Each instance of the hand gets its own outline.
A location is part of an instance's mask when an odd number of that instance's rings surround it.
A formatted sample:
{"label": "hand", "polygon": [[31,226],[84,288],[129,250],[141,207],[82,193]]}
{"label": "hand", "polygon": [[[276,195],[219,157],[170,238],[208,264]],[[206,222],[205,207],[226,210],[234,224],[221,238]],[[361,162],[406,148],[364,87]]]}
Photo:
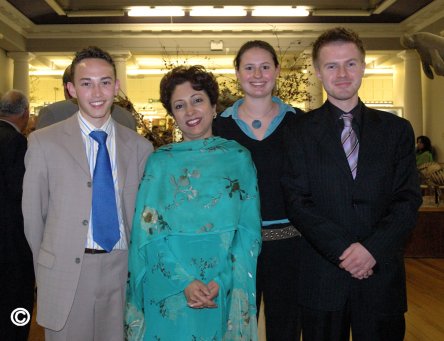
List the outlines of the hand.
{"label": "hand", "polygon": [[362,280],[360,279],[366,279],[373,275],[373,273],[374,273],[372,269],[371,269],[365,273],[361,276],[361,275],[356,276],[352,275],[353,279],[354,278]]}
{"label": "hand", "polygon": [[194,280],[185,288],[184,293],[186,297],[188,304],[191,308],[212,308],[217,307],[214,301],[210,298],[212,293],[210,289],[202,282],[198,280]]}
{"label": "hand", "polygon": [[207,297],[212,300],[216,297],[218,296],[219,290],[219,284],[213,280],[208,283],[207,287],[210,291],[210,296]]}
{"label": "hand", "polygon": [[365,279],[373,275],[373,270],[371,269],[375,266],[376,262],[374,258],[362,244],[358,243],[353,243],[347,248],[339,258],[342,261],[339,265],[339,267],[349,272],[354,278],[361,279]]}

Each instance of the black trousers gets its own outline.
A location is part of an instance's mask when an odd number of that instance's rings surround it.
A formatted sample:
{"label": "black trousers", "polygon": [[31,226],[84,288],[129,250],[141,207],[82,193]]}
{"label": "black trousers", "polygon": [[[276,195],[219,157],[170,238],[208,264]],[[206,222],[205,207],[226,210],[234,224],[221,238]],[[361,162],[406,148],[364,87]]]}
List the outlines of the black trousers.
{"label": "black trousers", "polygon": [[262,249],[258,259],[257,276],[257,305],[259,314],[262,295],[264,302],[264,311],[266,323],[266,333],[267,341],[299,341],[301,332],[299,308],[297,298],[297,287],[299,272],[299,267],[300,237],[293,237],[293,238],[271,241],[264,241],[262,244]]}
{"label": "black trousers", "polygon": [[369,306],[359,289],[360,285],[352,285],[348,301],[342,310],[329,312],[315,310],[305,307],[301,307],[303,338],[304,341],[348,341],[350,336],[351,331],[353,341],[400,341],[404,340],[405,330],[405,321],[404,314],[386,316],[374,311]]}
{"label": "black trousers", "polygon": [[[27,341],[31,322],[23,326],[17,326],[12,323],[11,318],[11,312],[17,308],[25,308],[32,317],[34,301],[34,284],[35,286],[33,263],[32,261],[20,263],[1,263],[0,284],[0,340],[17,341]],[[20,320],[24,320],[25,316],[20,314],[16,317]]]}

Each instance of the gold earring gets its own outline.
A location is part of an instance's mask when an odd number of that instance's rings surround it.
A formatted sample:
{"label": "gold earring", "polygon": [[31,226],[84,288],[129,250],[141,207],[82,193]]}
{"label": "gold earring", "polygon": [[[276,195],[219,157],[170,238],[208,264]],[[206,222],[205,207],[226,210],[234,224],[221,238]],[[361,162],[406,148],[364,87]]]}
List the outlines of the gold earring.
{"label": "gold earring", "polygon": [[217,115],[217,114],[216,110],[213,115],[213,119],[216,119]]}

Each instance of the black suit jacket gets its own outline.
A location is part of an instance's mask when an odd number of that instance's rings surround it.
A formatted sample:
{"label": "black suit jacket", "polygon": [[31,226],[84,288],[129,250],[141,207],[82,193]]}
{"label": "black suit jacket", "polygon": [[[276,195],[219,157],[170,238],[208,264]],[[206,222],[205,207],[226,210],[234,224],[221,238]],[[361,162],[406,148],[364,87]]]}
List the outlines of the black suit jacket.
{"label": "black suit jacket", "polygon": [[[341,309],[346,301],[352,285],[358,285],[364,294],[363,299],[376,311],[383,314],[398,314],[406,311],[406,297],[403,249],[406,238],[416,223],[417,211],[422,201],[415,162],[415,143],[413,131],[409,122],[392,114],[368,108],[362,104],[361,114],[359,159],[356,179],[353,179],[341,143],[334,116],[326,102],[322,107],[300,117],[293,125],[288,127],[286,142],[287,160],[282,181],[289,218],[300,230],[304,236],[302,246],[300,292],[300,304],[314,309],[330,311]],[[374,275],[364,280],[353,279],[349,273],[339,268],[339,256],[354,242],[361,242],[377,261]]]}
{"label": "black suit jacket", "polygon": [[22,198],[22,186],[25,169],[24,164],[24,158],[27,147],[27,139],[10,124],[0,120],[0,237],[0,263],[15,263],[32,262],[32,255],[28,244],[24,235],[23,220],[21,204]]}

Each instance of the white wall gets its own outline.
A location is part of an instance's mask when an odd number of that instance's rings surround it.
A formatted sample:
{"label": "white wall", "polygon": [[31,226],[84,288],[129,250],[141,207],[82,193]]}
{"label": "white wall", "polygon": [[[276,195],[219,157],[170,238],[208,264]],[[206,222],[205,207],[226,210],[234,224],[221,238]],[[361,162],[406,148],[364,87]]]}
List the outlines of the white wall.
{"label": "white wall", "polygon": [[436,76],[433,80],[428,79],[423,73],[422,77],[423,93],[424,130],[423,134],[429,137],[437,153],[437,162],[444,162],[444,76]]}
{"label": "white wall", "polygon": [[0,71],[1,69],[0,76],[0,93],[2,94],[9,90],[11,90],[12,86],[13,72],[13,67],[12,60],[6,56],[6,52],[4,50],[0,49]]}
{"label": "white wall", "polygon": [[63,89],[62,78],[58,76],[42,76],[38,77],[32,76],[29,81],[30,87],[30,93],[31,113],[37,114],[40,107],[44,105],[65,99]]}
{"label": "white wall", "polygon": [[366,76],[363,78],[361,87],[359,91],[359,95],[362,101],[375,103],[382,102],[393,102],[393,77],[390,75],[374,75],[370,76]]}
{"label": "white wall", "polygon": [[137,110],[144,108],[148,108],[150,100],[158,100],[160,96],[159,95],[159,86],[162,75],[149,75],[151,76],[139,77],[127,77],[127,95]]}

